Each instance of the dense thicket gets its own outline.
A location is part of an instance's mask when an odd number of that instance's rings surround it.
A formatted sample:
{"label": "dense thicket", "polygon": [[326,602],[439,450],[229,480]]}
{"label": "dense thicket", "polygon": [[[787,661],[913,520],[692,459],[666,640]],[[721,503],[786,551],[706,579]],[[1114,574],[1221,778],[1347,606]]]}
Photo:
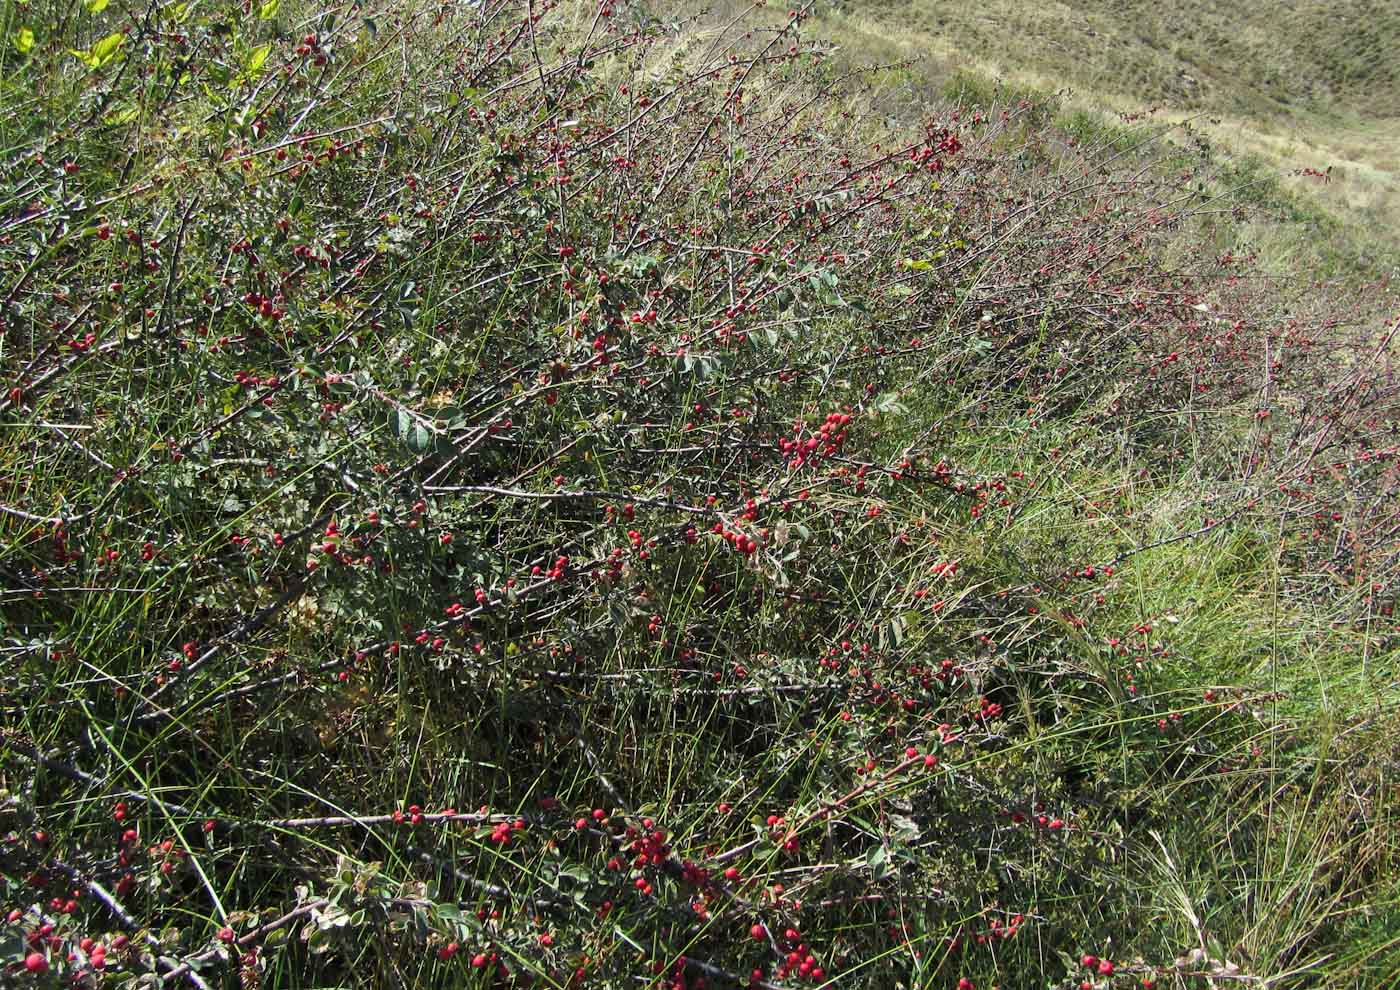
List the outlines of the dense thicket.
{"label": "dense thicket", "polygon": [[[4,952],[11,980],[290,986],[480,983],[598,985],[1170,985],[1206,974],[1307,985],[1324,961],[1335,985],[1363,985],[1396,961],[1385,705],[1394,697],[1394,331],[1283,299],[1202,217],[1219,209],[1206,162],[1065,139],[1042,103],[946,107],[909,131],[881,124],[800,30],[801,19],[663,22],[630,5],[532,3],[331,7],[270,3],[7,8],[4,244],[4,606]],[[1322,734],[1318,684],[1340,697]]]}

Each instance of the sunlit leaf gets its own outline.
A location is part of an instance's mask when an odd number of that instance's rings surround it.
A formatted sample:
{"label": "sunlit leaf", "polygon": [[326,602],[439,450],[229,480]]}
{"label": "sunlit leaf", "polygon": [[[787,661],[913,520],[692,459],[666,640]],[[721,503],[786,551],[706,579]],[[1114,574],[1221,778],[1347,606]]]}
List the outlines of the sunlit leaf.
{"label": "sunlit leaf", "polygon": [[134,107],[126,107],[107,114],[104,118],[105,122],[111,125],[118,125],[128,123],[137,118],[139,114],[139,110]]}
{"label": "sunlit leaf", "polygon": [[249,55],[246,64],[247,71],[250,75],[259,72],[266,61],[273,47],[269,44],[265,44],[252,50]]}
{"label": "sunlit leaf", "polygon": [[82,61],[90,68],[96,69],[110,61],[119,53],[121,47],[125,40],[125,35],[119,32],[115,32],[98,41],[90,50],[70,50],[70,54]]}
{"label": "sunlit leaf", "polygon": [[100,40],[92,49],[93,54],[103,63],[115,56],[125,40],[125,35],[120,32],[115,32]]}

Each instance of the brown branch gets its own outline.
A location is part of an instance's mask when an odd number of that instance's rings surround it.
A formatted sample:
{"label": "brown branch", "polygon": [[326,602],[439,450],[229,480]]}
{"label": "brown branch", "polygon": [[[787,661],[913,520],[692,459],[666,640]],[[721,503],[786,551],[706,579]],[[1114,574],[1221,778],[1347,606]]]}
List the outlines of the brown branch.
{"label": "brown branch", "polygon": [[[229,948],[236,947],[240,949],[254,945],[273,932],[288,926],[300,918],[327,905],[330,902],[322,897],[304,904],[282,916],[235,940]],[[224,954],[227,949],[223,946],[219,946],[187,958],[161,979],[167,982],[194,972],[194,966]]]}
{"label": "brown branch", "polygon": [[[46,864],[67,876],[72,882],[79,883],[111,913],[127,931],[139,932],[143,942],[155,952],[157,966],[168,968],[172,973],[180,967],[176,960],[161,953],[162,947],[160,941],[150,931],[145,929],[105,887],[96,880],[86,877],[75,867],[61,860],[51,859]],[[210,990],[209,986],[198,973],[191,970],[187,974],[191,983],[201,990]]]}

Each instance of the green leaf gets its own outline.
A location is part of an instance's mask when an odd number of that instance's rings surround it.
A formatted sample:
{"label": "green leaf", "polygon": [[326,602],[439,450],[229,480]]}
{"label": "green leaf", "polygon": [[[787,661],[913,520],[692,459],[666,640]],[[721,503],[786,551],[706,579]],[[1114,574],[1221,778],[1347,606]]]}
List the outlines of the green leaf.
{"label": "green leaf", "polygon": [[111,0],[84,0],[84,6],[88,12],[95,15],[101,13],[108,5]]}
{"label": "green leaf", "polygon": [[99,68],[116,56],[125,40],[125,35],[118,32],[109,35],[98,42],[89,50],[70,50],[70,54],[82,61],[91,69]]}
{"label": "green leaf", "polygon": [[580,884],[586,884],[592,881],[593,877],[591,871],[585,866],[581,864],[570,864],[560,868],[559,873],[560,878],[566,877]]}
{"label": "green leaf", "polygon": [[878,412],[897,415],[906,413],[908,409],[899,399],[898,393],[894,391],[889,391],[878,396],[873,406]]}
{"label": "green leaf", "polygon": [[271,19],[276,16],[280,5],[280,0],[267,0],[259,7],[259,18],[265,20]]}
{"label": "green leaf", "polygon": [[897,648],[902,644],[908,627],[906,620],[901,616],[897,616],[890,621],[890,637],[893,644]]}
{"label": "green leaf", "polygon": [[32,49],[35,43],[35,37],[31,29],[23,27],[16,32],[13,38],[13,45],[20,54],[26,54]]}
{"label": "green leaf", "polygon": [[249,75],[259,72],[271,52],[272,44],[265,44],[254,49],[250,52],[246,62],[246,70]]}
{"label": "green leaf", "polygon": [[412,450],[417,453],[424,453],[433,446],[435,437],[429,430],[405,410],[396,410],[394,423],[395,431],[403,442]]}
{"label": "green leaf", "polygon": [[128,123],[138,117],[139,113],[139,109],[134,107],[125,107],[108,114],[104,118],[105,122],[111,125],[118,125]]}
{"label": "green leaf", "polygon": [[822,305],[833,306],[845,306],[845,301],[837,290],[838,280],[834,273],[825,269],[816,269],[808,273],[808,281]]}
{"label": "green leaf", "polygon": [[866,865],[870,868],[875,879],[885,879],[893,874],[894,870],[890,863],[890,856],[888,848],[882,845],[871,848],[865,856]]}
{"label": "green leaf", "polygon": [[99,65],[104,64],[112,59],[118,52],[125,40],[125,35],[120,32],[114,32],[101,40],[92,48],[92,53],[98,60]]}
{"label": "green leaf", "polygon": [[907,816],[896,814],[890,814],[889,820],[892,827],[891,837],[901,843],[907,844],[917,841],[921,835],[921,829],[915,820]]}

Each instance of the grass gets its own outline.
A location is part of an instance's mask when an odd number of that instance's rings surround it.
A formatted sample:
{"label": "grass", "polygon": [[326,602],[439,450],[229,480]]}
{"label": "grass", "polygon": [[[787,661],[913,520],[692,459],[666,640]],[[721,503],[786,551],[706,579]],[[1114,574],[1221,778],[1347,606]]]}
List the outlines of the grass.
{"label": "grass", "polygon": [[[1394,275],[1398,246],[1392,235],[1400,206],[1394,119],[1400,108],[1400,85],[1379,52],[1396,37],[1395,15],[1373,4],[1275,5],[1093,3],[1088,5],[1026,4],[1013,0],[975,7],[930,2],[819,5],[817,29],[855,60],[917,59],[916,90],[940,90],[955,98],[983,98],[996,83],[1007,93],[1059,93],[1071,133],[1100,121],[1102,127],[1144,119],[1163,126],[1189,123],[1192,134],[1182,145],[1208,141],[1212,156],[1271,174],[1270,184],[1286,201],[1285,224],[1264,223],[1272,270]],[[1297,210],[1308,214],[1308,222],[1298,225]]]}
{"label": "grass", "polygon": [[[841,14],[523,2],[336,8],[308,1],[119,7],[98,2],[4,7],[0,364],[0,650],[0,967],[14,986],[721,986],[1380,987],[1400,974],[1395,787],[1396,391],[1388,363],[1395,327],[1348,219],[1187,128],[1114,122],[1038,92],[901,62],[857,68],[907,48]],[[1319,113],[1344,96],[1379,117],[1385,71],[1358,77],[1319,40],[1291,97]],[[1337,281],[1317,284],[1313,259],[1331,258]],[[1300,254],[1300,228],[1326,237]]]}

